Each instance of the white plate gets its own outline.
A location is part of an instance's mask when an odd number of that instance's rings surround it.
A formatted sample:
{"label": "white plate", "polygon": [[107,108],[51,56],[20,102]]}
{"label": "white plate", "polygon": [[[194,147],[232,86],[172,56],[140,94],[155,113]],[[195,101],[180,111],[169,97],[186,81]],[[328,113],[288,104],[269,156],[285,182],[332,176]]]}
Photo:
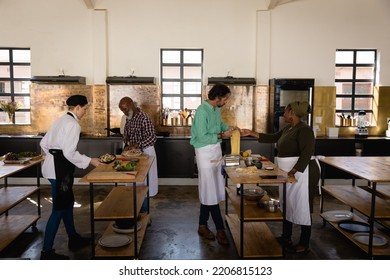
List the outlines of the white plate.
{"label": "white plate", "polygon": [[336,210],[332,211],[328,211],[323,213],[324,218],[329,221],[334,222],[349,220],[351,220],[352,219],[354,215],[352,212],[344,210]]}
{"label": "white plate", "polygon": [[102,246],[104,247],[108,247],[112,248],[121,247],[131,243],[132,240],[130,236],[124,235],[117,235],[113,234],[115,235],[108,235],[99,239],[98,243]]}
{"label": "white plate", "polygon": [[[134,231],[134,225],[133,228],[127,229],[121,229],[117,227],[115,223],[113,223],[112,226],[112,230],[117,233],[126,234],[135,232]],[[139,231],[141,229],[142,225],[140,222],[137,222],[137,231]]]}
{"label": "white plate", "polygon": [[[351,236],[357,241],[363,244],[368,245],[369,245],[369,233],[361,232],[360,233],[356,233]],[[373,238],[372,245],[375,246],[383,246],[387,244],[388,242],[388,240],[384,237],[380,235],[376,234],[373,234]]]}

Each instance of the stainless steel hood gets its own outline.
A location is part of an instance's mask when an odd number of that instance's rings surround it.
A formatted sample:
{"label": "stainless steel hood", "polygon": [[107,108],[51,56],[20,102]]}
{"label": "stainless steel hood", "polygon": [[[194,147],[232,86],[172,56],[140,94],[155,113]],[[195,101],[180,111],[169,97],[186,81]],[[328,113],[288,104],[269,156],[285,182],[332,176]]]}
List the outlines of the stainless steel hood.
{"label": "stainless steel hood", "polygon": [[153,77],[147,77],[127,76],[110,76],[112,77],[107,77],[106,82],[108,84],[155,84],[155,78]]}
{"label": "stainless steel hood", "polygon": [[256,81],[255,78],[236,78],[231,76],[227,76],[225,77],[209,77],[208,80],[208,84],[224,83],[225,84],[239,84],[252,85],[256,85]]}
{"label": "stainless steel hood", "polygon": [[61,75],[57,76],[33,76],[30,80],[31,82],[36,83],[42,83],[61,84],[81,84],[85,85],[86,83],[86,79],[85,77],[77,76],[72,76]]}

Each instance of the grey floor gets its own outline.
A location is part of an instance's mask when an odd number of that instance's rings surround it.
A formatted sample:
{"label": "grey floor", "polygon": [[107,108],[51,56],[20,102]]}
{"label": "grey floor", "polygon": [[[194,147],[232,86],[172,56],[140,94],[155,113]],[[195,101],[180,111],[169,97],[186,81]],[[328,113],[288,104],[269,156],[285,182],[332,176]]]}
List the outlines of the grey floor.
{"label": "grey floor", "polygon": [[[208,259],[212,260],[239,259],[229,231],[227,230],[230,246],[221,246],[215,241],[207,241],[198,236],[197,231],[199,207],[197,186],[160,186],[158,195],[151,199],[151,214],[152,224],[148,226],[139,257],[145,260],[191,260]],[[312,236],[309,253],[305,255],[287,254],[283,259],[310,260],[338,260],[345,259],[350,260],[367,259],[367,256],[328,224],[324,226],[319,214],[319,195],[315,199],[315,207],[313,217]],[[45,225],[51,210],[50,191],[49,186],[43,186],[41,193],[42,215],[37,224],[36,232],[30,228],[0,253],[0,258],[7,259],[30,259],[35,260],[39,259],[42,246]],[[75,186],[76,207],[74,212],[76,227],[80,234],[87,236],[90,232],[89,211],[89,186]],[[67,247],[67,237],[62,223],[54,243],[56,252],[67,255],[72,259],[83,260],[91,260],[91,252],[90,247],[83,248],[75,252],[69,251]],[[31,200],[24,202],[15,208],[12,213],[26,213],[26,211],[37,211],[33,203],[36,198],[31,196]],[[330,197],[324,195],[325,203],[325,210],[333,210],[338,209],[349,210],[349,208]],[[95,207],[99,204],[109,192],[112,186],[96,186],[95,191]],[[277,237],[281,232],[281,222],[270,222],[269,226]],[[96,232],[102,232],[106,226],[105,222],[97,222],[96,227]],[[299,237],[299,228],[294,228],[294,241]],[[224,213],[224,204],[221,204],[221,209]],[[213,231],[214,227],[211,221],[210,227]],[[273,188],[268,189],[273,195]],[[100,237],[96,233],[96,238]]]}

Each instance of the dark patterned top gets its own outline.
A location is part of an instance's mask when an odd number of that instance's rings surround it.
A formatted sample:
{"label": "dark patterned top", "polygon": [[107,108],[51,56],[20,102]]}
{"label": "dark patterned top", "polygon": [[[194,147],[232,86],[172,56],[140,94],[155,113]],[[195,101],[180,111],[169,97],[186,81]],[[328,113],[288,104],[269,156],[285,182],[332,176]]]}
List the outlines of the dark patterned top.
{"label": "dark patterned top", "polygon": [[153,123],[149,116],[143,111],[139,111],[138,113],[134,114],[132,118],[126,121],[124,132],[124,137],[128,142],[127,144],[131,146],[137,144],[140,149],[142,150],[150,146],[154,146],[157,138],[156,137],[155,128]]}

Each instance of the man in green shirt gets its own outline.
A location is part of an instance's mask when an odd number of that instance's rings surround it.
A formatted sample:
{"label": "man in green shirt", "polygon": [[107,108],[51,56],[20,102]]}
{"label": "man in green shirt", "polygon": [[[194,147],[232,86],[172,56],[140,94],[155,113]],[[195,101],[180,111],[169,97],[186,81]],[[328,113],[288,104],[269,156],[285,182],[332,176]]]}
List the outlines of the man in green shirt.
{"label": "man in green shirt", "polygon": [[[204,101],[197,109],[191,130],[192,137],[190,143],[194,146],[198,170],[200,209],[198,234],[203,237],[210,240],[216,240],[222,245],[228,245],[229,243],[225,233],[223,220],[220,210],[219,203],[225,200],[224,179],[221,173],[222,163],[222,153],[221,146],[222,138],[230,138],[235,127],[230,127],[221,121],[221,107],[225,105],[231,94],[230,89],[226,86],[222,84],[217,84],[212,87],[208,94],[208,99]],[[216,235],[209,229],[207,224],[210,214],[214,222],[217,231]]]}

